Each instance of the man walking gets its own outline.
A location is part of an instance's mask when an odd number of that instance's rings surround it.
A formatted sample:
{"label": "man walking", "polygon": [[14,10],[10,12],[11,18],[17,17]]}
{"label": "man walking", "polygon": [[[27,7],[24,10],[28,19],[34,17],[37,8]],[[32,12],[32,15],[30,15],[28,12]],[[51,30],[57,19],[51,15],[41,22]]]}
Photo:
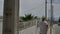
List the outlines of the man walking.
{"label": "man walking", "polygon": [[40,23],[40,34],[47,34],[48,26],[48,24],[45,17],[42,17],[42,21]]}

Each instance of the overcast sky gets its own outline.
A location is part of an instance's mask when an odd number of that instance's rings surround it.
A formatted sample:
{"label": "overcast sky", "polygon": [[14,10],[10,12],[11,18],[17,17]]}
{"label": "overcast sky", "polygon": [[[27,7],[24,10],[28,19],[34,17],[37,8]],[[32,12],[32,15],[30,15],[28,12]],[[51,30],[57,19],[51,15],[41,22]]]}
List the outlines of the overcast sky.
{"label": "overcast sky", "polygon": [[[22,16],[23,15],[24,17],[24,14],[28,14],[31,13],[36,16],[39,16],[40,17],[44,15],[44,11],[45,7],[44,4],[45,6],[45,1],[43,0],[21,0],[20,5],[21,9],[20,12],[21,10],[20,15]],[[53,7],[54,5],[54,10],[53,8],[54,12],[54,17],[56,17],[60,16],[60,0],[54,0]],[[48,0],[48,11],[47,9],[48,13],[48,16],[51,16],[49,15],[50,13],[50,6],[49,1],[51,0]]]}
{"label": "overcast sky", "polygon": [[3,14],[3,0],[0,0],[0,16],[4,15]]}
{"label": "overcast sky", "polygon": [[[21,0],[20,3],[20,13],[19,14],[20,16],[24,16],[26,14],[30,14],[30,13],[35,16],[39,16],[40,17],[44,15],[45,5],[44,7],[45,3],[44,5],[44,0]],[[60,16],[60,0],[55,0],[53,4],[54,8],[54,17],[56,17]],[[3,14],[3,0],[0,0],[0,16],[4,15]],[[48,12],[48,16],[50,13],[50,5],[48,2],[48,11],[47,9]],[[49,0],[47,1],[49,2]],[[56,3],[55,4],[55,2],[56,2]]]}

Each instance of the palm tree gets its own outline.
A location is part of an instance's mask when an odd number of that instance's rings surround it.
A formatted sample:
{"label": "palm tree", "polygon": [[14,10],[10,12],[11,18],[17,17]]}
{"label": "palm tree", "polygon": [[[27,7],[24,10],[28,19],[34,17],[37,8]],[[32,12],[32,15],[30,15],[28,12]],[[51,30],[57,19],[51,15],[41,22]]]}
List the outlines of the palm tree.
{"label": "palm tree", "polygon": [[29,15],[25,14],[25,17],[21,17],[22,21],[28,21],[33,19],[37,19],[39,17],[35,16],[32,16],[32,14],[27,14]]}

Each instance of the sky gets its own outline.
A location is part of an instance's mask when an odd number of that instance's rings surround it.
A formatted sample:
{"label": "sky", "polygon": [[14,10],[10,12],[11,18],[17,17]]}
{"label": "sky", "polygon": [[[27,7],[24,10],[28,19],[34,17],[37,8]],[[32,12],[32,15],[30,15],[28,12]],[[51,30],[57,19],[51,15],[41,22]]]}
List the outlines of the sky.
{"label": "sky", "polygon": [[[26,14],[31,14],[35,16],[42,17],[40,16],[44,16],[45,5],[44,7],[45,3],[45,1],[43,0],[20,0],[20,9],[19,16],[24,16]],[[54,10],[54,17],[59,17],[60,15],[60,0],[54,0],[53,7],[54,7],[53,12]],[[3,0],[0,0],[0,16],[3,16]],[[48,7],[47,5],[48,9],[47,12],[48,10],[48,16],[50,16],[50,5],[49,1],[51,0],[48,0]]]}
{"label": "sky", "polygon": [[[44,15],[43,11],[44,13],[44,1],[42,0],[21,0],[21,7],[20,5],[21,9],[20,12],[21,10],[20,15],[22,16],[23,15],[24,17],[24,14],[30,14],[31,12],[32,15],[39,16]],[[40,3],[40,1],[41,1],[41,2]]]}
{"label": "sky", "polygon": [[[31,12],[32,15],[39,16],[40,17],[44,15],[45,6],[43,5],[45,5],[45,1],[43,0],[21,0],[20,3],[20,15],[23,16],[25,15],[23,14],[30,14]],[[54,8],[53,9],[54,13],[54,17],[59,17],[60,15],[60,0],[54,0],[53,6]],[[48,11],[47,9],[48,13],[48,16],[50,16],[50,2],[49,4],[50,0],[48,0]]]}
{"label": "sky", "polygon": [[3,14],[3,0],[0,0],[0,16],[4,15]]}

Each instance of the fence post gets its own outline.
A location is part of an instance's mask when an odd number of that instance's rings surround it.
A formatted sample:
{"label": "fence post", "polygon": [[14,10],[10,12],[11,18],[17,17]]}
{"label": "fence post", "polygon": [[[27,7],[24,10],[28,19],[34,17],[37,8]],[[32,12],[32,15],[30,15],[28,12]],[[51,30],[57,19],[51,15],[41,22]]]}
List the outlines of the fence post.
{"label": "fence post", "polygon": [[37,34],[37,19],[36,22],[36,27],[35,34]]}
{"label": "fence post", "polygon": [[24,29],[25,27],[25,21],[24,23]]}

